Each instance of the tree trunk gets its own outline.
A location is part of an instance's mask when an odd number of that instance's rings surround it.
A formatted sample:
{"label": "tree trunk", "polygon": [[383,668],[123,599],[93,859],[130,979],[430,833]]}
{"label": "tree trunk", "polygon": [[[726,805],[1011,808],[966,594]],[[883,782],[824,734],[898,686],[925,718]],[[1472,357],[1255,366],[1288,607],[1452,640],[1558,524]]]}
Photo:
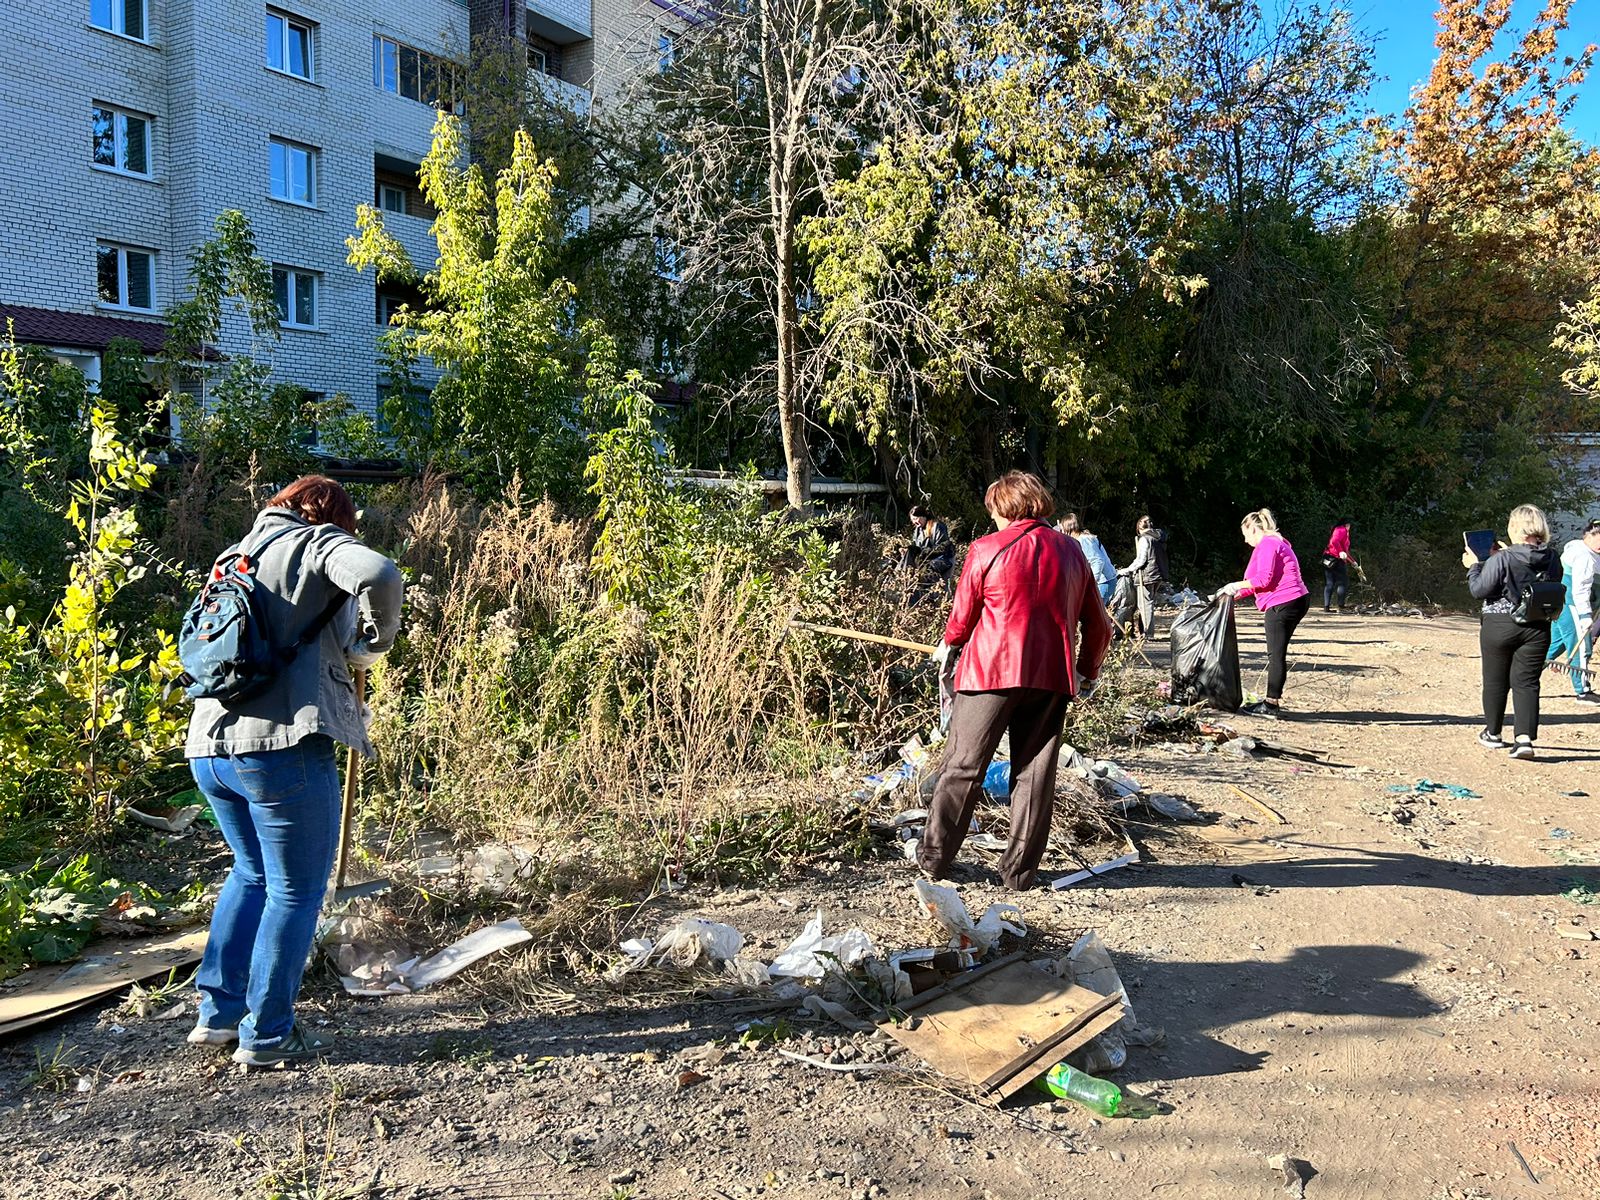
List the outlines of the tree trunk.
{"label": "tree trunk", "polygon": [[808,435],[803,406],[798,391],[798,327],[799,321],[791,246],[780,246],[777,287],[777,399],[787,473],[787,499],[791,508],[802,509],[811,501],[812,485]]}

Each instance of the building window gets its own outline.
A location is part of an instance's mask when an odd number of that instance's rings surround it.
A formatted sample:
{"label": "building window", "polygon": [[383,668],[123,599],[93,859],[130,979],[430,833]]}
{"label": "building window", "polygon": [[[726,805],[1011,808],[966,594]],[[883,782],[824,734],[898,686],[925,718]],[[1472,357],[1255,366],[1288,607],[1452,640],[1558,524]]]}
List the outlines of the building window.
{"label": "building window", "polygon": [[316,152],[312,147],[272,138],[270,145],[271,196],[276,198],[307,206],[315,204],[315,182]]}
{"label": "building window", "polygon": [[383,212],[405,215],[408,210],[406,192],[404,188],[389,184],[379,183],[378,188],[378,205]]}
{"label": "building window", "polygon": [[544,74],[549,74],[548,58],[545,50],[537,46],[529,45],[527,49],[528,63],[529,68]]}
{"label": "building window", "polygon": [[297,328],[315,328],[317,323],[317,306],[318,276],[313,273],[285,267],[273,267],[274,296],[282,324]]}
{"label": "building window", "polygon": [[313,79],[313,26],[308,22],[268,8],[265,19],[266,61],[269,68],[307,80]]}
{"label": "building window", "polygon": [[99,299],[103,305],[141,311],[153,311],[155,290],[154,267],[154,252],[147,250],[101,242],[97,246],[97,279]]}
{"label": "building window", "polygon": [[683,256],[680,248],[671,238],[657,234],[654,239],[654,263],[656,276],[668,282],[682,282]]}
{"label": "building window", "polygon": [[448,60],[376,34],[373,40],[375,86],[408,99],[459,112],[455,68]]}
{"label": "building window", "polygon": [[151,175],[150,118],[96,103],[92,108],[93,126],[93,161],[96,166],[145,177]]}
{"label": "building window", "polygon": [[89,0],[89,23],[95,27],[138,40],[146,40],[145,0]]}

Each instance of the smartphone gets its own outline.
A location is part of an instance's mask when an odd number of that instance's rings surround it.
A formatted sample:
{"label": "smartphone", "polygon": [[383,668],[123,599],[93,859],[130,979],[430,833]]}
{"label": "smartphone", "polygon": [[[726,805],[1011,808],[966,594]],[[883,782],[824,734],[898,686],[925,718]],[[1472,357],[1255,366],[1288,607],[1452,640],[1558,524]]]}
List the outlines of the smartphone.
{"label": "smartphone", "polygon": [[1496,536],[1492,530],[1473,530],[1464,532],[1463,536],[1466,548],[1474,554],[1480,562],[1485,561],[1493,554],[1496,544]]}

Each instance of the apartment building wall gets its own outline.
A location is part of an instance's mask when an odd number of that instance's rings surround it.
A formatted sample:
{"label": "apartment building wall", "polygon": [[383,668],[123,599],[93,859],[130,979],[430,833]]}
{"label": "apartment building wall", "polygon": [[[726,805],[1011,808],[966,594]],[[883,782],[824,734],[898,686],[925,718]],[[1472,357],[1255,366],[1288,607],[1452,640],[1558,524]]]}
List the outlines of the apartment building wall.
{"label": "apartment building wall", "polygon": [[[376,402],[374,281],[347,266],[345,240],[353,231],[356,206],[374,201],[374,155],[414,167],[428,151],[435,109],[374,86],[373,34],[436,53],[460,50],[467,42],[467,7],[459,0],[390,0],[380,8],[341,0],[295,0],[270,6],[257,0],[150,0],[144,42],[88,27],[89,0],[14,0],[0,9],[0,97],[8,111],[27,115],[0,128],[0,203],[7,215],[8,257],[0,277],[0,302],[70,313],[136,316],[108,308],[97,295],[94,245],[102,238],[156,251],[154,316],[185,294],[188,255],[211,234],[218,213],[236,207],[250,219],[261,255],[277,265],[313,273],[318,281],[315,328],[284,328],[278,344],[254,344],[241,316],[229,317],[220,343],[225,353],[270,357],[278,379],[325,393],[344,392],[367,408]],[[93,166],[91,104],[97,100],[151,117],[152,178],[138,180]],[[268,7],[312,24],[312,79],[297,78],[266,66],[265,25]],[[289,139],[316,151],[315,201],[305,206],[270,196],[271,139]],[[425,270],[434,252],[426,218],[391,214],[389,223]]]}
{"label": "apartment building wall", "polygon": [[[73,314],[155,319],[185,293],[189,254],[209,236],[220,211],[242,209],[254,229],[259,254],[277,265],[314,274],[318,281],[316,328],[284,328],[278,344],[255,344],[240,315],[229,316],[221,342],[223,352],[271,358],[277,379],[324,393],[344,392],[364,408],[376,404],[374,281],[347,266],[345,240],[353,231],[356,206],[374,201],[374,162],[413,168],[428,152],[436,110],[373,85],[374,34],[429,52],[461,55],[481,24],[498,22],[559,47],[550,64],[580,112],[589,99],[578,87],[613,97],[631,71],[656,69],[660,31],[681,26],[676,4],[651,0],[390,0],[378,6],[338,0],[146,0],[146,35],[139,41],[89,26],[90,0],[13,0],[0,6],[0,103],[24,119],[0,123],[0,201],[9,238],[0,271],[0,303]],[[152,170],[147,180],[97,168],[93,162],[91,105],[98,101],[150,117]],[[152,311],[137,314],[109,309],[97,296],[95,245],[100,238],[156,253]],[[297,78],[267,67],[264,24],[269,7],[313,25],[311,80]],[[270,196],[270,144],[276,137],[314,148],[317,161],[315,202],[304,206]],[[385,221],[424,271],[436,254],[425,216],[390,214]]]}

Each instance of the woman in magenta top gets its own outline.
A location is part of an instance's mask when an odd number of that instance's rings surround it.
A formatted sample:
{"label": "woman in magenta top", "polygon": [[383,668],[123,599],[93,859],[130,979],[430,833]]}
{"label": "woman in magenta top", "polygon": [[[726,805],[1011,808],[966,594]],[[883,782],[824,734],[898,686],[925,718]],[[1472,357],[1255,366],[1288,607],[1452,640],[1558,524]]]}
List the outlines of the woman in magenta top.
{"label": "woman in magenta top", "polygon": [[1331,613],[1336,599],[1340,613],[1344,612],[1348,593],[1350,565],[1353,561],[1350,525],[1350,520],[1341,518],[1332,529],[1323,557],[1324,575],[1324,601],[1323,612]]}
{"label": "woman in magenta top", "polygon": [[1294,631],[1309,609],[1310,597],[1292,546],[1280,534],[1274,514],[1266,508],[1247,514],[1240,525],[1244,539],[1254,549],[1243,579],[1226,585],[1219,591],[1235,597],[1252,596],[1264,615],[1268,657],[1268,687],[1266,699],[1241,711],[1254,715],[1277,718],[1287,673],[1286,650]]}

